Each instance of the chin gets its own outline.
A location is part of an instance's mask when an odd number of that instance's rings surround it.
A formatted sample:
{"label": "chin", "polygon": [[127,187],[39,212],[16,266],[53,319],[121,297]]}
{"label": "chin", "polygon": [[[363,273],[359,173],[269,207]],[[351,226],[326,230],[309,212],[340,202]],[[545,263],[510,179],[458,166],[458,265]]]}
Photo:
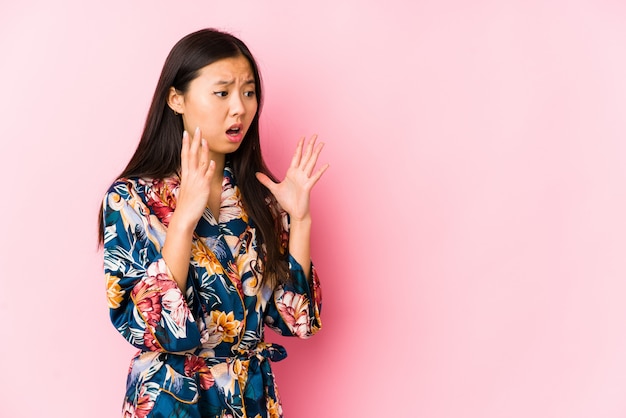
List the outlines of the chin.
{"label": "chin", "polygon": [[218,152],[222,154],[231,154],[235,152],[240,148],[242,143],[241,142],[237,143],[233,143],[229,142],[229,143],[220,149],[219,150],[215,150],[215,152]]}

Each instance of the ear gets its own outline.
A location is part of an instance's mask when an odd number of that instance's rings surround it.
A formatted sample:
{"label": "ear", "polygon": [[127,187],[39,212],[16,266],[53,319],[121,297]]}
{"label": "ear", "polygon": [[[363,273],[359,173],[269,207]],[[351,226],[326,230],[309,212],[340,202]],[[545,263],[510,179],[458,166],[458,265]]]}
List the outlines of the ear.
{"label": "ear", "polygon": [[172,86],[169,91],[168,98],[168,106],[175,112],[179,114],[184,114],[184,98],[183,94],[179,92]]}

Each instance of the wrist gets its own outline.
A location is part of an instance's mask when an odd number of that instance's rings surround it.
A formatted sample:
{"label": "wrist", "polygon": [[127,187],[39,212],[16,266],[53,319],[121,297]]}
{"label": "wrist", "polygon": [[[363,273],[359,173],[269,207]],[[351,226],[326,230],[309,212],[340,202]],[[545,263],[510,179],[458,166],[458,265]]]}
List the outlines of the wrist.
{"label": "wrist", "polygon": [[187,235],[192,235],[194,231],[197,224],[197,220],[189,219],[187,217],[181,216],[179,212],[174,211],[170,220],[168,227],[168,232],[176,232]]}
{"label": "wrist", "polygon": [[309,215],[305,215],[304,217],[295,218],[290,216],[290,225],[291,227],[298,226],[309,226],[312,224],[312,220],[310,214]]}

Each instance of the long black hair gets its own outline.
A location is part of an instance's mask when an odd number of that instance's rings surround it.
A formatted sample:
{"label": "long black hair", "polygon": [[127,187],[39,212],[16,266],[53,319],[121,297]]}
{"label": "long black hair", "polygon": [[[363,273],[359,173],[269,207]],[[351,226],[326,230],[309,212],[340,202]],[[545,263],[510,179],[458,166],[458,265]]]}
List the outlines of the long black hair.
{"label": "long black hair", "polygon": [[[184,94],[188,89],[190,82],[198,76],[202,68],[221,59],[243,56],[249,63],[255,79],[255,94],[258,104],[258,110],[242,142],[236,151],[226,156],[240,190],[245,209],[259,232],[260,241],[258,246],[264,272],[264,280],[270,280],[275,283],[283,283],[289,280],[286,250],[282,224],[274,196],[256,179],[255,172],[261,172],[276,180],[267,167],[262,157],[259,134],[259,118],[262,105],[262,84],[257,64],[251,52],[243,42],[231,34],[213,29],[202,29],[184,37],[174,45],[166,59],[152,99],[141,138],[134,154],[118,178],[140,177],[161,179],[175,175],[180,169],[183,125],[182,117],[174,113],[168,104],[168,97],[171,87]],[[99,218],[99,243],[103,244],[103,220],[101,211]]]}

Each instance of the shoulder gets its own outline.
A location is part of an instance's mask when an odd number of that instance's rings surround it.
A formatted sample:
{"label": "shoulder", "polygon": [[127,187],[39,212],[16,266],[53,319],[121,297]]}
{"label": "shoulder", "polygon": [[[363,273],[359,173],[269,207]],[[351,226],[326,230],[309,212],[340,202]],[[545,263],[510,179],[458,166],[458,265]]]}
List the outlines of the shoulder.
{"label": "shoulder", "polygon": [[107,191],[107,193],[116,192],[121,192],[140,189],[144,187],[146,183],[146,179],[144,179],[137,177],[131,177],[127,178],[119,178],[114,181],[110,186]]}
{"label": "shoulder", "polygon": [[140,190],[143,188],[141,184],[141,179],[137,178],[118,178],[108,188],[103,198],[103,204],[105,208],[115,208],[119,209],[119,205],[123,202],[126,202],[140,195]]}
{"label": "shoulder", "polygon": [[144,182],[142,179],[134,177],[135,178],[118,178],[109,186],[104,196],[105,201],[113,199],[128,199],[132,196],[142,193],[145,189]]}

